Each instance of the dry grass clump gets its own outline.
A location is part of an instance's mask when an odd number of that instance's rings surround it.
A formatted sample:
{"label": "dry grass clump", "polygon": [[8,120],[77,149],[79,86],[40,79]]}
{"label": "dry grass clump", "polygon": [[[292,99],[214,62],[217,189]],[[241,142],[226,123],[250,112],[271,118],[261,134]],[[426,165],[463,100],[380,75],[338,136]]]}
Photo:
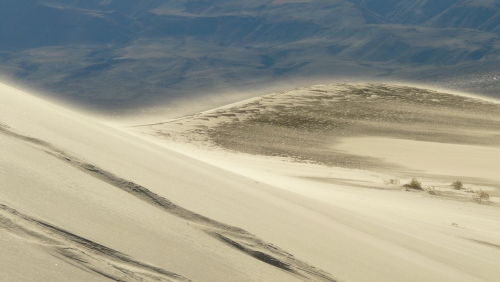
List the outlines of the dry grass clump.
{"label": "dry grass clump", "polygon": [[404,187],[418,190],[423,190],[422,185],[421,187],[421,182],[420,182],[415,178],[413,178],[410,182],[404,185]]}
{"label": "dry grass clump", "polygon": [[488,193],[480,189],[480,190],[474,192],[474,194],[472,195],[472,199],[474,202],[481,203],[484,199],[484,201],[488,201],[490,196],[489,195]]}
{"label": "dry grass clump", "polygon": [[435,189],[435,187],[428,187],[424,189],[426,190],[425,191],[430,194],[433,195],[438,195],[438,190]]}
{"label": "dry grass clump", "polygon": [[386,185],[391,184],[395,185],[400,184],[400,180],[398,179],[390,179],[388,180],[384,180],[384,182]]}
{"label": "dry grass clump", "polygon": [[460,181],[458,180],[454,182],[451,185],[454,189],[459,190],[462,188],[463,188],[463,183]]}

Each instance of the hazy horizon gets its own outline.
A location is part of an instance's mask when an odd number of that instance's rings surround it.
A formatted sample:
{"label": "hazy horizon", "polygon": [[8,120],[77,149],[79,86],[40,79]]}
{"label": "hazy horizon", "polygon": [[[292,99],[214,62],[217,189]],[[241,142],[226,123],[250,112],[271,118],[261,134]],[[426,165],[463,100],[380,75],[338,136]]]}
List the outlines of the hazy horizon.
{"label": "hazy horizon", "polygon": [[497,97],[499,92],[500,27],[498,23],[500,2],[496,0],[478,2],[461,0],[444,1],[416,0],[354,0],[274,1],[270,0],[229,2],[220,0],[202,1],[78,1],[61,0],[31,1],[1,1],[0,6],[0,75],[4,82],[11,82],[68,102],[101,111],[115,111],[184,100],[205,95],[217,100],[235,93],[233,101],[250,96],[237,94],[255,92],[256,96],[280,90],[322,83],[349,81],[402,81]]}

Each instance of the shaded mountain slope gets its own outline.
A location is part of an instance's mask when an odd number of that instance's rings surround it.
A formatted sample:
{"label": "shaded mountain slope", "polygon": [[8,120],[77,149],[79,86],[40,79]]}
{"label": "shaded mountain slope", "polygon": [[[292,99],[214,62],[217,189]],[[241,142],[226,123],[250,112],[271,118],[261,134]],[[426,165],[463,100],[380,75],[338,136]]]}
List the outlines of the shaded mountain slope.
{"label": "shaded mountain slope", "polygon": [[[272,86],[278,83],[296,83],[301,79],[368,78],[411,79],[424,81],[418,72],[439,69],[443,66],[456,66],[455,70],[442,75],[454,78],[467,65],[498,60],[500,53],[498,34],[498,1],[433,1],[419,0],[391,1],[349,1],[345,0],[285,1],[260,0],[256,1],[162,1],[152,0],[130,1],[70,1],[66,0],[28,1],[9,1],[0,2],[0,73],[3,77],[46,90],[55,95],[77,103],[90,105],[94,109],[117,109],[190,98],[208,93],[218,97],[228,89],[239,89],[243,92],[257,86]],[[494,91],[483,89],[483,93],[495,95]],[[497,68],[491,67],[485,70],[492,73]]]}

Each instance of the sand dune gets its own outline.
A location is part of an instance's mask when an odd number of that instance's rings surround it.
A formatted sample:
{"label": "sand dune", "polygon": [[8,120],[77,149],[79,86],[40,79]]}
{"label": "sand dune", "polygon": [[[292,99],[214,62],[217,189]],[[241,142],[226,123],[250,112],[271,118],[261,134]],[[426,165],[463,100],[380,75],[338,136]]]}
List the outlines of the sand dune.
{"label": "sand dune", "polygon": [[22,214],[15,210],[5,205],[1,205],[2,228],[15,235],[33,243],[41,245],[50,253],[56,257],[75,266],[102,276],[118,281],[140,280],[171,281],[190,281],[184,277],[157,267],[152,266],[135,260],[119,252],[96,243],[46,223]]}
{"label": "sand dune", "polygon": [[[421,167],[413,169],[398,161],[384,159],[386,153],[399,146],[415,150],[427,146],[427,155],[431,155],[430,143],[435,144],[435,151],[463,151],[462,160],[466,160],[476,155],[495,155],[500,147],[500,104],[470,97],[455,95],[420,88],[385,84],[338,84],[334,85],[320,85],[272,94],[186,117],[161,123],[138,126],[136,130],[167,140],[205,146],[217,146],[225,149],[259,155],[287,157],[297,161],[310,161],[324,165],[366,169],[418,175]],[[485,167],[489,165],[491,172],[499,163],[488,163],[496,157],[481,160]],[[465,170],[450,166],[449,170],[456,170],[456,177],[474,177],[460,174]],[[500,179],[490,172],[488,181],[500,184]],[[375,144],[385,144],[386,148],[380,147]],[[482,170],[475,178],[485,174]],[[432,174],[433,167],[427,172]]]}
{"label": "sand dune", "polygon": [[[347,280],[360,281],[452,281],[494,281],[500,277],[500,273],[491,263],[500,259],[498,251],[500,226],[495,219],[500,215],[499,183],[500,104],[482,99],[399,85],[381,84],[339,84],[335,85],[320,85],[276,93],[173,120],[152,124],[133,126],[131,130],[153,141],[208,163],[301,196],[301,205],[329,217],[329,224],[340,223],[351,228],[347,231],[337,227],[334,233],[329,233],[330,240],[351,246],[350,251],[321,245],[351,263],[342,262],[352,272],[326,265],[325,261],[337,261],[329,257],[315,263]],[[476,204],[471,198],[479,189],[490,194],[489,200]],[[416,176],[423,184],[423,189],[408,189],[402,186]],[[463,189],[455,189],[449,185],[458,178],[464,182]],[[481,244],[490,247],[489,251],[479,249]],[[356,271],[359,266],[367,271],[362,274]],[[318,258],[317,254],[308,256],[311,261]],[[349,240],[338,239],[340,234],[347,236]],[[478,264],[466,266],[465,261]]]}
{"label": "sand dune", "polygon": [[[4,125],[0,130],[4,134],[40,147],[47,153],[85,173],[125,192],[172,215],[183,219],[199,226],[201,230],[223,243],[228,244],[256,259],[302,278],[313,278],[317,280],[334,281],[328,274],[314,268],[294,258],[283,250],[269,244],[240,228],[227,225],[195,213],[176,205],[170,201],[140,185],[117,176],[99,167],[93,165],[54,147],[49,143],[35,138],[22,135],[14,132]],[[83,241],[86,248],[98,250],[101,256],[110,256],[118,260],[151,269],[164,275],[187,280],[183,277],[158,268],[150,267],[139,262],[131,261],[124,255],[64,231],[44,223],[37,222],[42,226],[67,238],[71,241]],[[97,267],[86,267],[106,277],[116,277],[112,274],[105,274],[107,270],[96,270]],[[83,259],[78,258],[78,254],[64,254],[63,255],[75,261],[89,263]],[[38,239],[59,245],[41,235],[33,235]],[[19,227],[8,224],[4,226],[9,230],[17,230]],[[134,279],[141,279],[133,277],[135,273],[131,270],[117,269],[130,274]],[[12,214],[18,213],[5,205],[4,209]],[[150,278],[161,280],[163,278],[149,274]],[[37,232],[22,232],[21,236]],[[129,279],[118,276],[114,279],[120,280]],[[37,221],[23,216],[22,218],[29,221]],[[72,249],[66,246],[65,250]],[[7,223],[12,222],[7,219]]]}
{"label": "sand dune", "polygon": [[[2,209],[2,246],[13,244],[17,249],[34,251],[38,256],[19,257],[10,264],[10,255],[2,255],[2,281],[39,281],[40,277],[48,279],[72,279],[76,281],[108,278],[121,281],[174,281],[178,280],[207,281],[239,280],[243,281],[264,280],[302,280],[335,281],[329,273],[313,267],[280,248],[239,227],[222,222],[226,220],[236,224],[246,217],[240,214],[236,220],[229,214],[233,212],[235,203],[223,204],[231,198],[246,199],[250,205],[261,202],[264,193],[247,192],[250,181],[200,163],[103,125],[2,85],[1,135],[2,149],[1,168],[3,185],[0,194]],[[28,265],[38,265],[44,253],[57,257],[50,260],[61,269],[54,272],[41,268],[26,272],[21,271]],[[190,210],[167,199],[167,195],[196,210],[210,210],[215,219]],[[250,207],[242,210],[243,214],[250,212]],[[263,211],[270,210],[272,206],[268,205]]]}
{"label": "sand dune", "polygon": [[[500,239],[498,179],[494,173],[499,137],[497,104],[475,99],[404,87],[372,85],[319,86],[274,94],[164,123],[123,128],[110,126],[39,99],[5,85],[0,85],[0,183],[0,281],[104,281],[108,280],[129,281],[496,281],[500,276],[496,261],[500,260]],[[456,177],[450,167],[435,171],[431,167],[422,167],[422,160],[410,165],[383,151],[394,152],[384,139],[393,142],[425,142],[431,145],[421,151],[444,151],[448,143],[451,151],[475,147],[492,169],[474,175],[473,167],[463,179],[467,189],[454,190],[448,181]],[[438,196],[415,190],[406,191],[401,185],[417,173],[424,184],[438,187]],[[490,199],[479,204],[472,201],[468,188],[490,192]],[[387,180],[398,178],[402,184],[387,184]],[[380,142],[370,151],[368,143]],[[462,161],[460,169],[465,172],[467,163]],[[461,103],[472,106],[461,109]]]}

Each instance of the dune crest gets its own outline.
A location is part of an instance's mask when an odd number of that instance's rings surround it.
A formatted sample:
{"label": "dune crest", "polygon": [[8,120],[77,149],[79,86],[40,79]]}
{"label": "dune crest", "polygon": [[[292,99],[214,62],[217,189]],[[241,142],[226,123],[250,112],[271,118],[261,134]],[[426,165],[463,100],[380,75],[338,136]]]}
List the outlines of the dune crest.
{"label": "dune crest", "polygon": [[[135,126],[135,130],[179,143],[192,143],[207,147],[216,146],[229,150],[258,155],[287,157],[300,162],[313,162],[324,165],[373,170],[384,172],[399,172],[408,175],[417,171],[405,169],[403,164],[384,160],[339,149],[336,145],[352,138],[373,136],[381,138],[420,141],[450,144],[473,145],[500,148],[500,104],[480,99],[407,86],[386,84],[363,83],[352,84],[319,85],[275,93],[246,101],[189,116],[160,123]],[[494,179],[495,184],[500,184],[500,179]]]}

